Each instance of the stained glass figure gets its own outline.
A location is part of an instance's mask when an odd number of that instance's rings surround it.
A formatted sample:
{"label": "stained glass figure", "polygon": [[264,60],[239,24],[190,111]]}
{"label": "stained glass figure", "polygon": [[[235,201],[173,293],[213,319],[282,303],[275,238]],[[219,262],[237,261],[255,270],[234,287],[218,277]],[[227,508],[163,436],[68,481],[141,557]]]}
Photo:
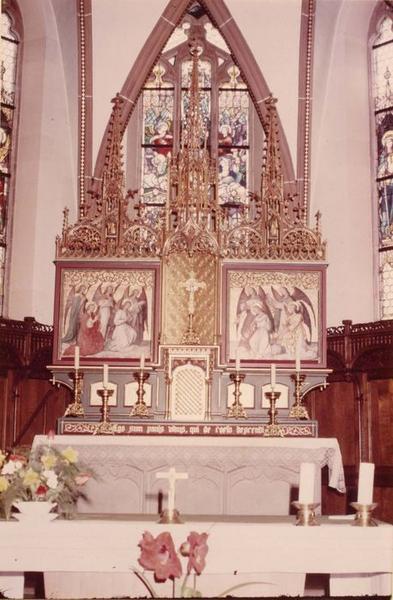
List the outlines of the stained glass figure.
{"label": "stained glass figure", "polygon": [[0,316],[3,312],[5,287],[5,273],[7,253],[7,220],[9,209],[9,181],[12,173],[11,154],[14,129],[15,97],[15,89],[18,45],[18,40],[12,29],[12,21],[8,13],[2,12],[1,17],[2,55],[1,64],[1,115],[0,138]]}
{"label": "stained glass figure", "polygon": [[380,258],[380,310],[382,319],[393,318],[393,270],[392,266],[393,246],[393,97],[392,84],[393,62],[393,20],[387,15],[380,23],[374,41],[371,58],[373,102],[376,137],[376,182],[378,205],[378,223]]}

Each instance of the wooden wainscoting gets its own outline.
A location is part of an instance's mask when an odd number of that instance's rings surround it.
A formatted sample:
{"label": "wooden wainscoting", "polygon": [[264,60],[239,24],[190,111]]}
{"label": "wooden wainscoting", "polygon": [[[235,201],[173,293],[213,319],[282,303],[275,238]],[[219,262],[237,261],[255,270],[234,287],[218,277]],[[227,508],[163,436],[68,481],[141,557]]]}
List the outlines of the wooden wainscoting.
{"label": "wooden wainscoting", "polygon": [[306,400],[312,418],[318,420],[320,437],[337,437],[341,448],[346,477],[347,493],[343,496],[327,487],[327,473],[323,478],[323,512],[328,514],[354,512],[349,503],[357,500],[358,465],[360,461],[376,463],[374,500],[379,504],[375,511],[375,516],[385,521],[393,523],[393,320],[371,323],[354,325],[349,321],[345,321],[341,327],[328,329],[328,367],[333,370],[328,379],[329,385],[324,391],[313,390],[307,395]]}
{"label": "wooden wainscoting", "polygon": [[30,445],[36,433],[45,433],[51,429],[56,430],[56,419],[63,414],[68,403],[70,395],[68,389],[55,387],[50,381],[51,374],[46,367],[51,364],[53,337],[53,332],[51,327],[37,323],[33,318],[28,317],[23,321],[0,319],[0,448],[4,449],[22,445]]}

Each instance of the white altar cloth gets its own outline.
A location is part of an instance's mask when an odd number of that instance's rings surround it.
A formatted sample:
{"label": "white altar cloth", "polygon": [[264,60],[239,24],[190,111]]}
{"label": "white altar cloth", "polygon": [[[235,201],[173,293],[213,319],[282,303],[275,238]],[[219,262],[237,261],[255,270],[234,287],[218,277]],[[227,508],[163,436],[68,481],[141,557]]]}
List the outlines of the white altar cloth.
{"label": "white altar cloth", "polygon": [[[134,436],[108,436],[60,435],[52,440],[53,445],[59,448],[70,446],[78,450],[80,460],[95,469],[100,480],[88,482],[86,490],[91,503],[80,503],[78,507],[79,512],[102,513],[127,513],[158,514],[158,492],[166,493],[167,483],[156,479],[155,474],[174,466],[176,470],[188,473],[189,478],[176,485],[176,505],[181,512],[190,514],[265,515],[288,515],[290,507],[290,488],[298,486],[301,462],[312,462],[316,464],[315,498],[319,503],[321,492],[320,482],[321,470],[327,464],[329,471],[329,485],[344,493],[345,487],[342,459],[338,441],[333,438],[268,438],[208,437]],[[48,443],[47,436],[35,436],[34,446]]]}
{"label": "white altar cloth", "polygon": [[[186,523],[178,525],[161,525],[145,515],[130,517],[116,515],[112,520],[87,517],[72,521],[56,520],[48,523],[0,522],[0,569],[4,572],[31,571],[58,572],[54,577],[63,577],[60,588],[65,597],[78,597],[67,594],[66,581],[73,581],[66,573],[89,573],[79,587],[80,597],[113,597],[113,579],[109,578],[109,589],[105,589],[100,578],[98,592],[94,587],[95,574],[126,575],[127,588],[122,590],[125,596],[148,595],[131,572],[133,566],[141,570],[138,565],[139,549],[138,544],[144,531],[149,531],[155,536],[164,531],[170,531],[177,549],[191,531],[207,532],[209,549],[204,572],[198,579],[198,588],[204,596],[215,596],[228,586],[251,581],[267,581],[253,594],[248,587],[235,591],[232,595],[247,596],[280,595],[277,576],[284,573],[294,576],[289,594],[296,595],[301,594],[305,573],[326,573],[350,576],[357,582],[358,595],[369,594],[369,577],[381,576],[384,582],[380,594],[390,595],[393,548],[393,526],[383,523],[371,528],[352,527],[351,521],[332,521],[325,517],[320,517],[321,527],[295,527],[293,517],[222,517],[188,518]],[[154,584],[157,592],[164,597],[169,592],[164,584]],[[344,595],[352,594],[344,585]],[[184,568],[187,559],[182,559]]]}

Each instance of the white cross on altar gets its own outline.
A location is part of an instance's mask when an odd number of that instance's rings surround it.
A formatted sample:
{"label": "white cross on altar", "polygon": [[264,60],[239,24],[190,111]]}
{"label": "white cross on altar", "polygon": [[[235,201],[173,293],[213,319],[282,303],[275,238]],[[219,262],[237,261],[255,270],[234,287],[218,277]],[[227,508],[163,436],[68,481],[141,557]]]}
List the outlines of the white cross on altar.
{"label": "white cross on altar", "polygon": [[176,481],[182,479],[188,479],[188,473],[180,473],[176,472],[175,468],[171,467],[168,472],[160,472],[156,473],[156,478],[161,478],[168,479],[169,484],[168,495],[168,511],[173,512],[175,508],[175,489]]}

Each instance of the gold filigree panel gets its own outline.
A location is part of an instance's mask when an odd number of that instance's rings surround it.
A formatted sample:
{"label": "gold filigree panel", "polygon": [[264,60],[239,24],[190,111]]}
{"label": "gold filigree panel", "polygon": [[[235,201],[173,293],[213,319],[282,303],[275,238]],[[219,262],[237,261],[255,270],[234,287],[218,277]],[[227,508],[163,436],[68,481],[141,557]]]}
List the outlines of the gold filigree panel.
{"label": "gold filigree panel", "polygon": [[163,319],[162,342],[168,344],[180,344],[189,326],[188,316],[190,303],[190,294],[187,283],[192,275],[197,283],[193,298],[193,329],[198,337],[201,344],[213,344],[216,332],[217,314],[217,271],[216,260],[210,255],[197,255],[191,258],[185,253],[172,255],[164,265],[163,274],[163,286],[162,309]]}

